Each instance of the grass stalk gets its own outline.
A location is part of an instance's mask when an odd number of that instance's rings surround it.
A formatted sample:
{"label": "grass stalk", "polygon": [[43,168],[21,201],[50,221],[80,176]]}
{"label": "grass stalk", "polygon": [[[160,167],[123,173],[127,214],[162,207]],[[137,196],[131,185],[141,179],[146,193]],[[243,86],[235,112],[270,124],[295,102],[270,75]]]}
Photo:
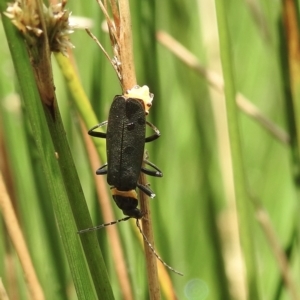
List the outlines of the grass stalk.
{"label": "grass stalk", "polygon": [[[282,45],[281,49],[282,67],[282,72],[284,75],[284,80],[286,88],[285,93],[287,120],[291,137],[291,154],[292,158],[294,182],[298,198],[298,211],[299,209],[299,181],[298,179],[300,175],[300,107],[299,103],[300,97],[300,80],[299,41],[300,37],[299,30],[299,15],[297,9],[297,4],[291,0],[282,1]],[[298,216],[296,214],[295,218],[296,230],[299,239],[300,233],[300,225]],[[293,294],[293,290],[291,290],[291,294]]]}
{"label": "grass stalk", "polygon": [[279,267],[281,274],[283,280],[286,287],[290,294],[291,299],[296,300],[300,299],[298,294],[297,287],[294,281],[287,257],[284,251],[282,246],[280,244],[278,236],[275,231],[268,214],[263,208],[257,208],[256,212],[256,216],[262,227],[269,244],[273,252]]}
{"label": "grass stalk", "polygon": [[[54,119],[50,112],[46,109],[46,115],[47,121],[55,148],[59,156],[60,167],[68,196],[70,200],[70,205],[78,230],[84,229],[92,226],[92,222],[89,213],[78,176],[64,132],[63,124],[58,110],[55,110]],[[86,235],[79,235],[85,255],[98,297],[101,296],[106,295],[107,299],[113,299],[112,292],[109,282],[108,276],[97,238],[95,233]]]}
{"label": "grass stalk", "polygon": [[[157,263],[157,259],[151,250],[147,242],[144,239],[144,250],[146,259],[147,273],[148,280],[149,294],[151,300],[155,300],[160,299],[160,288],[158,278]],[[150,205],[149,200],[146,194],[139,190],[140,207],[142,212],[146,214],[144,216],[142,219],[142,228],[145,235],[152,246],[154,247],[154,237],[152,223]],[[141,172],[139,180],[140,184],[147,185],[146,177],[144,173]]]}
{"label": "grass stalk", "polygon": [[[121,84],[123,93],[135,86],[137,83],[135,70],[131,26],[131,20],[129,4],[129,0],[119,0],[119,11],[116,10],[115,2],[111,0],[111,6],[112,8],[114,21],[116,25],[116,28],[112,25],[107,13],[107,9],[100,0],[97,0],[106,17],[110,32],[111,42],[113,49],[118,49],[117,53],[117,58],[121,64],[118,66],[120,76],[119,77]],[[152,251],[148,251],[148,246],[146,242],[144,242],[145,254],[147,266],[148,283],[150,299],[160,299],[160,292],[157,268],[156,259]],[[153,234],[151,217],[149,204],[148,201],[148,197],[142,193],[139,193],[140,206],[145,215],[142,220],[143,229],[150,243],[153,243]],[[139,181],[140,183],[145,182],[145,175],[141,173]],[[147,235],[152,232],[151,236]]]}
{"label": "grass stalk", "polygon": [[287,49],[287,56],[289,71],[290,86],[292,97],[292,101],[296,131],[296,137],[297,143],[298,153],[300,153],[300,102],[300,66],[299,51],[300,45],[299,22],[298,17],[297,6],[296,2],[292,0],[284,0],[283,3],[283,22],[285,33]]}
{"label": "grass stalk", "polygon": [[[224,94],[224,85],[223,78],[216,72],[210,70],[206,68],[199,62],[198,58],[182,45],[167,33],[163,31],[159,31],[157,34],[158,41],[177,57],[198,74],[205,79],[212,88],[220,93]],[[289,144],[290,138],[288,134],[282,129],[273,122],[257,107],[241,93],[237,91],[236,101],[238,108],[244,113],[248,116],[252,118],[273,136],[281,142],[285,144]]]}
{"label": "grass stalk", "polygon": [[[9,42],[9,44],[25,105],[40,156],[42,165],[60,232],[76,290],[80,299],[95,299],[95,291],[99,297],[104,295],[107,300],[113,298],[107,275],[97,240],[95,234],[84,237],[81,237],[83,249],[90,254],[88,259],[87,259],[92,277],[94,281],[94,286],[90,278],[89,271],[86,266],[80,242],[76,232],[78,228],[84,228],[91,226],[91,222],[75,168],[71,156],[60,117],[57,104],[54,98],[52,108],[46,107],[43,108],[38,90],[35,81],[25,45],[20,35],[8,19],[4,17],[3,22]],[[1,2],[1,11],[5,9],[4,2]],[[71,208],[73,209],[75,220],[74,220]],[[43,70],[46,72],[51,72],[51,70]],[[76,221],[78,227],[77,228],[74,221]]]}
{"label": "grass stalk", "polygon": [[[122,74],[123,78],[122,85],[123,91],[130,89],[137,84],[134,64],[134,60],[131,27],[131,21],[129,5],[129,0],[120,0],[119,4],[120,6],[120,21],[121,19],[120,28],[121,59],[122,67]],[[149,293],[150,300],[155,300],[160,299],[160,289],[157,268],[157,263],[156,258],[148,246],[147,242],[144,240],[144,249],[146,261]],[[148,196],[140,191],[139,194],[140,205],[141,209],[145,214],[142,220],[143,231],[149,242],[154,246],[154,240],[150,206]],[[146,174],[140,173],[139,183],[143,185],[146,183]]]}
{"label": "grass stalk", "polygon": [[234,77],[234,72],[231,46],[227,20],[227,13],[225,1],[221,0],[215,0],[216,7],[221,59],[224,82],[224,89],[226,101],[226,106],[228,126],[231,153],[235,195],[237,206],[239,225],[239,231],[242,248],[246,274],[246,279],[247,295],[248,299],[260,299],[257,280],[258,276],[257,271],[257,263],[255,257],[255,252],[253,228],[253,219],[251,203],[247,191],[247,186],[241,147],[241,138],[236,101],[236,91]]}
{"label": "grass stalk", "polygon": [[[60,231],[72,272],[74,281],[78,294],[85,299],[85,294],[91,296],[92,287],[88,278],[88,273],[84,273],[85,267],[77,262],[84,261],[79,243],[73,234],[76,234],[76,228],[73,223],[65,190],[59,167],[55,155],[55,151],[47,127],[45,118],[43,118],[43,111],[38,92],[36,88],[35,81],[28,59],[26,50],[22,40],[14,28],[10,28],[12,24],[5,24],[9,37],[11,47],[11,51],[15,64],[15,68],[18,76],[21,89],[33,132],[40,156],[45,178],[51,192],[50,196],[53,202],[54,209]],[[90,291],[85,291],[86,287],[90,288]],[[3,18],[3,23],[8,22]]]}
{"label": "grass stalk", "polygon": [[[36,300],[41,300],[45,299],[43,290],[40,284],[35,271],[28,249],[22,232],[12,204],[5,185],[2,174],[0,171],[0,206],[4,220],[12,242],[17,253],[21,264],[23,269],[25,279],[27,283],[28,288],[31,299]],[[0,296],[2,295],[0,291]]]}

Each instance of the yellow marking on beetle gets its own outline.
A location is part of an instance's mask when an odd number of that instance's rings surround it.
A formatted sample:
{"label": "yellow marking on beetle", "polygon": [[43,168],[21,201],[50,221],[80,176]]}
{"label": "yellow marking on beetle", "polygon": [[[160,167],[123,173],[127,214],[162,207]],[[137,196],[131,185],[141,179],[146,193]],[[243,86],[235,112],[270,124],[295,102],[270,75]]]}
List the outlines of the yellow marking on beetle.
{"label": "yellow marking on beetle", "polygon": [[112,196],[117,196],[128,197],[132,198],[137,199],[137,194],[135,190],[125,191],[121,191],[115,188],[111,188],[111,192]]}

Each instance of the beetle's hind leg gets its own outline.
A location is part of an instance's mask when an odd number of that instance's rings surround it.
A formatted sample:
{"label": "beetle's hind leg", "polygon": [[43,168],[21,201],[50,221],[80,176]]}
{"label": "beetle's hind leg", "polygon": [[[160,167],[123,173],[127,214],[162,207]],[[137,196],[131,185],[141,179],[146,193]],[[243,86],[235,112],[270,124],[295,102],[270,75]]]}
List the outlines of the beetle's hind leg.
{"label": "beetle's hind leg", "polygon": [[137,187],[147,195],[151,198],[154,198],[156,196],[154,192],[147,186],[143,185],[139,183],[137,183]]}
{"label": "beetle's hind leg", "polygon": [[142,172],[148,175],[156,177],[162,177],[163,175],[162,171],[155,165],[149,161],[145,159],[144,158],[143,162],[148,165],[152,167],[155,170],[150,170],[142,166],[141,169]]}

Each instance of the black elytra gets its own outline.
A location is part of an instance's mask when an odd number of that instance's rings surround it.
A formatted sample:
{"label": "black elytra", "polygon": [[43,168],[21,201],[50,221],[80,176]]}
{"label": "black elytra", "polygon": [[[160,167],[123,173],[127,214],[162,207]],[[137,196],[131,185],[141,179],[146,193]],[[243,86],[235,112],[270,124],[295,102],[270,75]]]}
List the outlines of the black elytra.
{"label": "black elytra", "polygon": [[135,188],[141,168],[144,153],[145,137],[146,125],[145,114],[142,103],[136,99],[128,99],[127,101],[122,97],[116,97],[113,102],[109,114],[107,130],[107,160],[108,166],[107,181],[109,185],[117,187],[120,190],[131,190]]}
{"label": "black elytra", "polygon": [[[126,98],[123,96],[115,96],[110,109],[108,120],[97,125],[87,132],[92,136],[102,138],[106,138],[107,163],[97,170],[96,174],[100,175],[107,174],[107,181],[111,188],[113,198],[117,205],[125,215],[138,219],[143,217],[143,213],[137,208],[138,204],[137,194],[135,190],[137,186],[152,199],[155,195],[149,187],[138,183],[138,179],[141,171],[151,176],[162,177],[162,173],[155,165],[148,161],[143,159],[145,143],[157,139],[160,135],[159,130],[152,124],[146,121],[145,110],[142,100],[131,98]],[[146,125],[150,126],[155,132],[152,136],[146,137]],[[96,129],[107,124],[107,133],[96,131]],[[155,170],[150,170],[141,166],[143,162],[152,167]]]}

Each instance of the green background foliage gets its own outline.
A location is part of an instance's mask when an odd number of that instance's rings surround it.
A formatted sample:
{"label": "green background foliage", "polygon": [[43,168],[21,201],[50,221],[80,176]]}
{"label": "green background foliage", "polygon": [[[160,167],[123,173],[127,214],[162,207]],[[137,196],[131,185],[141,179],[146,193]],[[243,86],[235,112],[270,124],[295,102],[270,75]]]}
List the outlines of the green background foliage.
{"label": "green background foliage", "polygon": [[[157,196],[151,202],[155,239],[155,247],[166,262],[183,273],[183,277],[169,273],[178,299],[244,299],[241,281],[244,275],[239,250],[238,231],[243,232],[243,228],[237,226],[233,185],[224,95],[209,86],[206,80],[182,62],[156,40],[156,32],[163,29],[193,53],[206,68],[222,75],[215,8],[213,1],[146,1],[130,0],[136,72],[139,85],[148,85],[155,96],[148,119],[161,131],[161,138],[146,145],[150,158],[164,173],[164,178],[147,178]],[[18,95],[19,89],[2,27],[0,33],[1,42],[0,55],[1,166],[41,284],[47,299],[77,299],[70,272],[58,231],[33,134],[28,122],[26,108]],[[287,68],[282,59],[286,53],[282,49],[282,4],[266,1],[232,1],[226,2],[226,15],[229,28],[236,90],[241,93],[277,125],[291,134],[288,126],[292,118],[287,107]],[[242,166],[246,177],[249,200],[254,199],[264,207],[268,214],[279,242],[287,254],[295,283],[300,282],[299,251],[297,243],[299,200],[296,174],[297,166],[292,158],[295,148],[278,140],[254,119],[239,111],[238,116],[243,161]],[[73,53],[83,87],[91,102],[99,122],[106,120],[113,97],[122,91],[111,66],[101,51],[83,29],[76,29],[70,38],[75,46]],[[79,122],[80,118],[60,69],[53,57],[53,68],[56,93],[68,141],[94,225],[103,223],[98,201],[87,152]],[[256,278],[261,299],[291,299],[283,283],[277,262],[265,233],[256,218],[255,205],[248,210],[256,253],[251,253],[257,261]],[[148,299],[148,293],[143,252],[129,222],[117,225],[120,235],[135,299]],[[8,237],[4,224],[0,221],[0,275],[11,299],[29,299],[19,263]],[[103,14],[95,1],[70,1],[66,7],[72,11],[72,16],[88,17],[93,23],[92,31],[110,54],[109,36],[102,30]],[[97,232],[115,298],[122,299],[105,229]],[[116,219],[123,216],[112,201]]]}

